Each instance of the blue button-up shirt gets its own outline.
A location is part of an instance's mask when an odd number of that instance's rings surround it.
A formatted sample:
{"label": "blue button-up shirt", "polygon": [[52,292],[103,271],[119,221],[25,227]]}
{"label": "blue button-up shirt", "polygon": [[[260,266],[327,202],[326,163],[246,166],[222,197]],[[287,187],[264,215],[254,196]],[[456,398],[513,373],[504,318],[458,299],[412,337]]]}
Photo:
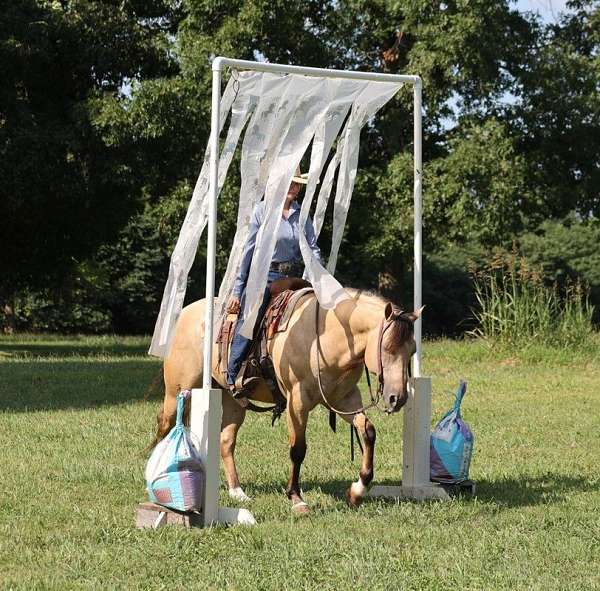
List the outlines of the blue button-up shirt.
{"label": "blue button-up shirt", "polygon": [[[299,227],[300,207],[295,201],[290,205],[288,218],[282,217],[279,225],[272,262],[293,262],[300,263],[302,259],[299,242],[300,225]],[[233,288],[233,295],[239,297],[245,288],[252,259],[256,243],[256,239],[258,231],[264,218],[265,202],[261,201],[254,209],[251,220],[249,234],[245,245],[239,272]],[[310,217],[306,223],[306,236],[308,244],[315,255],[320,261],[320,250],[316,242],[314,227]]]}

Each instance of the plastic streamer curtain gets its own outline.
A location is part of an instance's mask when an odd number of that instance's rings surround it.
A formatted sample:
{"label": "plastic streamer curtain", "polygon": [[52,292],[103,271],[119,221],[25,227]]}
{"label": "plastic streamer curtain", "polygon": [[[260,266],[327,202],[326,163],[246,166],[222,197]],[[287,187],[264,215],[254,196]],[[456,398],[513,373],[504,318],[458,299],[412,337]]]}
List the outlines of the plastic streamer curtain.
{"label": "plastic streamer curtain", "polygon": [[[337,137],[337,149],[329,164],[319,191],[314,219],[315,232],[320,232],[337,170],[332,243],[327,269],[322,266],[310,249],[304,233],[300,232],[300,246],[308,280],[313,284],[317,298],[323,307],[332,308],[348,296],[341,285],[333,276],[357,172],[360,131],[368,121],[400,88],[401,83],[365,81],[246,71],[233,73],[221,98],[220,133],[231,112],[229,127],[219,158],[218,188],[220,192],[242,131],[246,128],[241,150],[241,182],[236,231],[230,257],[215,305],[215,325],[222,320],[237,275],[253,209],[262,198],[265,202],[264,219],[258,234],[247,283],[242,335],[251,337],[265,286],[287,191],[294,173],[312,141],[308,184],[300,212],[300,227],[304,229],[322,171]],[[203,165],[171,259],[169,273],[149,353],[161,357],[167,357],[176,322],[182,308],[188,277],[208,215],[210,148],[206,149]]]}

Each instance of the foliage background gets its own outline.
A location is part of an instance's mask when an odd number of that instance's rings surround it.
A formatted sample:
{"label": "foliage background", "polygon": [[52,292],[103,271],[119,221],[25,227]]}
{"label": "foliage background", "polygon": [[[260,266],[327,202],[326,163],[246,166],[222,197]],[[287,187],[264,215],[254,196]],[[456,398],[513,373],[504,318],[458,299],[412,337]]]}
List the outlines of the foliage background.
{"label": "foliage background", "polygon": [[[554,283],[578,278],[590,286],[591,301],[600,309],[600,194],[600,4],[593,0],[574,0],[559,20],[546,24],[535,15],[519,12],[511,1],[451,0],[442,3],[374,0],[283,1],[127,0],[24,0],[17,3],[0,1],[0,175],[0,299],[4,329],[145,333],[152,330],[168,268],[168,260],[199,169],[210,127],[210,59],[217,54],[295,64],[420,74],[424,83],[424,148],[425,302],[429,305],[426,332],[456,334],[469,329],[474,290],[469,270],[485,263],[495,251],[517,248]],[[410,304],[412,225],[411,101],[409,92],[400,92],[362,137],[360,170],[337,273],[346,284],[377,288],[400,303]],[[218,271],[224,270],[235,222],[236,178],[233,174],[220,200]],[[201,296],[204,274],[201,246],[188,291],[189,300]],[[323,250],[327,251],[330,228],[324,227]]]}

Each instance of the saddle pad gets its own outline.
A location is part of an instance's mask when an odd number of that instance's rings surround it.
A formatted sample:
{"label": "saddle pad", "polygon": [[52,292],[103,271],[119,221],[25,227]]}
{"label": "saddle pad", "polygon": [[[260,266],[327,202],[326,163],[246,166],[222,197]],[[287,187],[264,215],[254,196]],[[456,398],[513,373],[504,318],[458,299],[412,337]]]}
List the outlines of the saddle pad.
{"label": "saddle pad", "polygon": [[307,287],[293,292],[293,294],[290,298],[284,311],[273,334],[286,331],[292,315],[297,305],[302,298],[307,295],[314,292],[313,287]]}

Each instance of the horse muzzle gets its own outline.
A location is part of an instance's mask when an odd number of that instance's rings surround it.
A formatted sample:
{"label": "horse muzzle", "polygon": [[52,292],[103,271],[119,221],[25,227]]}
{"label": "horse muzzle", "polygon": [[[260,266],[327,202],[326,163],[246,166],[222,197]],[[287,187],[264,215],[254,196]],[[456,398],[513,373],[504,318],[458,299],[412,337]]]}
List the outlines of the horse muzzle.
{"label": "horse muzzle", "polygon": [[403,394],[391,394],[386,401],[387,406],[386,410],[387,414],[392,414],[398,412],[406,403],[408,396],[407,391]]}

